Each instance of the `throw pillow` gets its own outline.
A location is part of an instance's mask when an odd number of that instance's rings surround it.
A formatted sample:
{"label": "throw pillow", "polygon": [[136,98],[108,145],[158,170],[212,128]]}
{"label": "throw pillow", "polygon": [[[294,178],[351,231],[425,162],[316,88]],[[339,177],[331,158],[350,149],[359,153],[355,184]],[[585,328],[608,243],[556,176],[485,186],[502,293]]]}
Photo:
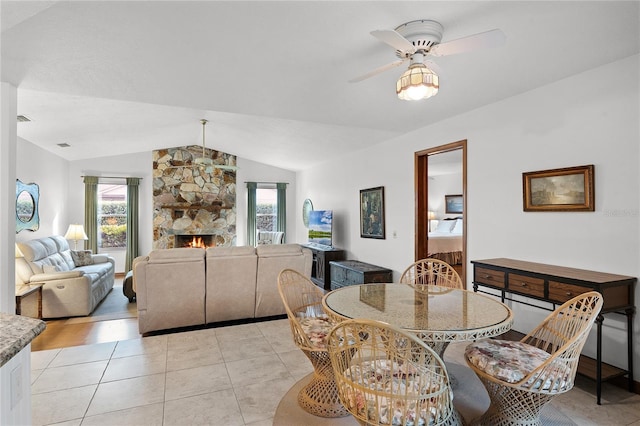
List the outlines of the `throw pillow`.
{"label": "throw pillow", "polygon": [[93,264],[92,254],[92,250],[74,251],[72,249],[71,254],[74,263],[76,267],[89,265]]}

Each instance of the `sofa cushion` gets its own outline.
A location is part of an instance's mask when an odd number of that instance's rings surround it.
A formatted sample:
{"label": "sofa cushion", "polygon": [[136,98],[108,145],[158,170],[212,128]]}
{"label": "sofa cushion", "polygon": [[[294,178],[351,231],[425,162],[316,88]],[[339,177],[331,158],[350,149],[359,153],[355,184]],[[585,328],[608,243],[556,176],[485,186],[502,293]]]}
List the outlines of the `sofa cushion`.
{"label": "sofa cushion", "polygon": [[53,265],[43,265],[43,273],[48,274],[52,273],[59,272],[61,271],[60,267]]}
{"label": "sofa cushion", "polygon": [[[359,416],[367,418],[372,424],[413,425],[418,426],[438,424],[444,424],[442,415],[449,414],[449,410],[431,407],[426,403],[419,406],[412,402],[406,406],[400,395],[396,399],[389,397],[393,394],[400,394],[406,390],[407,394],[415,396],[420,395],[436,394],[446,391],[446,384],[439,375],[422,372],[428,377],[421,377],[421,373],[408,363],[401,364],[395,361],[383,359],[375,359],[353,365],[343,373],[347,379],[360,385],[364,391],[357,387],[351,388],[346,388],[346,398],[345,405],[351,410],[355,410]],[[449,400],[453,399],[452,391],[449,387]]]}
{"label": "sofa cushion", "polygon": [[148,263],[175,263],[179,261],[182,262],[195,262],[203,260],[205,255],[205,250],[200,248],[176,248],[172,249],[158,249],[151,252],[148,257]]}
{"label": "sofa cushion", "polygon": [[92,254],[91,250],[73,251],[71,251],[71,256],[76,267],[85,266],[93,264]]}
{"label": "sofa cushion", "polygon": [[313,346],[319,349],[326,349],[326,338],[330,330],[336,324],[331,319],[325,316],[303,316],[305,317],[297,318],[305,334],[309,339]]}
{"label": "sofa cushion", "polygon": [[256,249],[252,246],[234,246],[230,247],[212,247],[206,249],[206,257],[216,257],[239,256],[251,256],[256,254]]}
{"label": "sofa cushion", "polygon": [[[548,360],[551,355],[543,350],[525,343],[494,339],[487,339],[470,344],[465,351],[465,355],[468,361],[482,371],[500,380],[510,383],[515,383],[519,382],[541,365]],[[569,382],[569,374],[559,374],[560,380],[552,384],[547,380],[541,385],[545,391],[553,388],[553,392],[564,388]],[[532,385],[537,390],[541,384],[533,381],[542,381],[538,374],[534,374],[524,385],[528,387]],[[566,367],[559,363],[555,367],[557,372]]]}
{"label": "sofa cushion", "polygon": [[302,247],[297,244],[277,244],[275,245],[260,245],[256,247],[256,251],[259,257],[272,257],[283,256],[298,255],[302,255]]}

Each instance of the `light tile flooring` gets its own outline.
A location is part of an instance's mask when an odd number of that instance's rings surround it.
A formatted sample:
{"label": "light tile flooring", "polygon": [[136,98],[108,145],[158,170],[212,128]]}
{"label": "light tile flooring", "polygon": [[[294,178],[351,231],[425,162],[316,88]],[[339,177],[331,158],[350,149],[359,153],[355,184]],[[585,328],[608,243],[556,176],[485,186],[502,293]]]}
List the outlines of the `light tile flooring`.
{"label": "light tile flooring", "polygon": [[[32,352],[32,409],[34,425],[166,425],[232,425],[270,426],[279,401],[297,381],[313,371],[311,365],[302,352],[294,346],[287,320],[273,321],[154,336],[130,340]],[[595,404],[594,383],[583,378],[572,391],[553,400],[553,405],[580,425],[640,425],[640,395],[634,395],[605,383],[602,407]],[[465,343],[450,345],[445,356],[459,362]]]}

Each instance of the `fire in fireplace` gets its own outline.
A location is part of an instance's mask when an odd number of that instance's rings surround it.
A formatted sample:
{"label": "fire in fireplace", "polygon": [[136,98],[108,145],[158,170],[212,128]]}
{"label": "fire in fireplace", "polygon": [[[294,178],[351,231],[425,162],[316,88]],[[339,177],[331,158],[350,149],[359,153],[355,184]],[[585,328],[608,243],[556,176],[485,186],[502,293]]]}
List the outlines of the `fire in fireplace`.
{"label": "fire in fireplace", "polygon": [[211,247],[215,246],[213,235],[209,234],[200,234],[198,235],[175,235],[175,247],[179,248],[183,247],[194,248],[204,248]]}

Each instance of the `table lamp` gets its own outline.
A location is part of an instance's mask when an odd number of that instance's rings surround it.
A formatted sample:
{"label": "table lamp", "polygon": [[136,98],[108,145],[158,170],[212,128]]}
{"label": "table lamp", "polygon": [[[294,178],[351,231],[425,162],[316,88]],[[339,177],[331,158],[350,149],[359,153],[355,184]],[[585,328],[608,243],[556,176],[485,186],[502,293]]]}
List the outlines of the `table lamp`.
{"label": "table lamp", "polygon": [[428,211],[429,230],[430,233],[432,230],[432,220],[434,220],[436,219],[436,215],[434,211]]}
{"label": "table lamp", "polygon": [[74,240],[75,244],[75,250],[77,250],[77,240],[89,240],[84,230],[83,225],[79,224],[70,224],[68,229],[64,237],[66,239],[70,240]]}

